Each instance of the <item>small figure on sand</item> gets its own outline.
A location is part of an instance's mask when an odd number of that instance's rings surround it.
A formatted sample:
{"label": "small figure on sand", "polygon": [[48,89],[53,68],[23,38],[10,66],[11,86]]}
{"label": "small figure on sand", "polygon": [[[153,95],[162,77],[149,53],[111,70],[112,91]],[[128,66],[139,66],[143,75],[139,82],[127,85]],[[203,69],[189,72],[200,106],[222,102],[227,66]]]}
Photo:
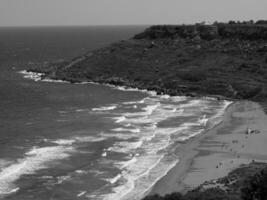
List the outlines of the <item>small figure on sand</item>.
{"label": "small figure on sand", "polygon": [[247,130],[246,134],[251,134],[252,132],[252,130],[248,127],[247,126]]}
{"label": "small figure on sand", "polygon": [[246,134],[249,134],[247,135],[252,134],[259,134],[261,132],[258,130],[253,130],[248,127],[247,130]]}

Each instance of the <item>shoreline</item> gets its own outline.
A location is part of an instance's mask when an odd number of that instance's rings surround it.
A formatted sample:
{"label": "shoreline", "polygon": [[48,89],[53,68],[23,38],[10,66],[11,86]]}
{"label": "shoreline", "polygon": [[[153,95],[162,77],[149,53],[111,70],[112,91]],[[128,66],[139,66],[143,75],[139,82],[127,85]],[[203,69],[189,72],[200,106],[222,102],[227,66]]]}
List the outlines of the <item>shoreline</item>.
{"label": "shoreline", "polygon": [[[174,192],[179,192],[184,193],[199,186],[205,182],[217,179],[226,176],[229,172],[243,164],[247,164],[253,160],[260,161],[267,161],[267,155],[264,155],[267,149],[264,145],[264,140],[267,140],[267,136],[262,133],[266,133],[267,127],[263,124],[267,117],[262,107],[258,103],[247,101],[237,101],[226,108],[222,122],[216,126],[201,135],[186,142],[179,146],[175,151],[180,159],[180,162],[155,184],[148,194],[150,195],[157,194],[164,196],[165,195]],[[260,134],[254,135],[245,135],[246,129],[251,126],[254,130],[260,128]],[[259,147],[255,153],[253,146],[258,145]],[[229,149],[221,149],[226,147]]]}
{"label": "shoreline", "polygon": [[[177,147],[175,151],[180,160],[178,164],[173,168],[161,179],[155,184],[148,194],[148,195],[152,195],[157,194],[164,195],[169,194],[173,192],[180,192],[184,193],[185,191],[185,185],[182,184],[182,182],[186,173],[188,172],[194,158],[199,153],[195,150],[202,140],[209,135],[207,134],[211,134],[211,131],[215,130],[222,125],[223,122],[226,114],[236,102],[235,102],[231,104],[226,108],[222,118],[223,118],[221,122],[205,132],[198,136],[190,139],[184,142],[179,146]],[[164,188],[165,187],[167,188],[166,192]]]}
{"label": "shoreline", "polygon": [[[204,174],[203,178],[199,181],[195,181],[195,178],[191,178],[190,176],[195,177],[194,172],[198,168],[201,170],[195,163],[201,157],[205,156],[205,154],[210,154],[211,150],[207,149],[203,151],[200,148],[203,143],[210,137],[216,136],[220,130],[224,128],[225,125],[231,123],[232,114],[237,111],[235,107],[238,104],[244,104],[246,103],[253,104],[253,107],[256,107],[265,115],[263,107],[258,103],[250,101],[243,100],[235,101],[231,98],[232,102],[224,109],[221,121],[214,126],[206,129],[202,134],[183,142],[178,142],[178,146],[175,151],[179,159],[179,163],[170,170],[162,177],[158,181],[154,183],[152,187],[147,189],[142,196],[144,197],[148,195],[158,194],[163,196],[175,192],[179,192],[184,193],[190,190],[199,186],[205,182],[220,178],[227,176],[230,171],[238,167],[242,164],[247,164],[250,162],[242,162],[238,161],[234,163],[234,167],[226,167],[223,172],[218,175],[210,177],[208,175]],[[155,91],[144,89],[133,88],[125,86],[115,85],[103,83],[91,82],[81,82],[76,84],[95,84],[107,86],[115,89],[127,91],[135,91],[144,92],[153,96],[161,96],[165,94],[159,94]],[[36,81],[53,82],[61,82],[75,84],[75,83],[59,80],[47,79],[43,80],[38,73],[37,76],[28,76],[23,78],[28,78]],[[226,98],[216,96],[208,95],[206,96],[199,96],[199,98],[212,98],[218,100],[230,100]],[[28,75],[36,72],[25,72],[20,71],[21,74]],[[215,159],[214,157],[213,160],[218,160],[220,156],[215,155]],[[265,160],[263,161],[267,161],[267,155]],[[214,165],[212,170],[214,171]]]}
{"label": "shoreline", "polygon": [[[206,98],[210,98],[218,100],[233,101],[237,100],[236,99],[223,96],[219,95],[215,95],[209,94],[204,95],[188,93],[181,93],[177,95],[174,95],[166,93],[159,93],[158,91],[143,87],[144,88],[139,88],[138,85],[130,85],[132,86],[121,84],[123,85],[118,85],[110,83],[109,81],[105,82],[101,81],[101,82],[86,80],[88,81],[79,81],[75,82],[66,80],[49,78],[45,76],[46,74],[29,70],[22,70],[17,72],[17,73],[22,74],[25,79],[29,79],[38,82],[38,81],[45,82],[63,83],[74,84],[79,84],[81,85],[86,84],[90,84],[101,85],[109,87],[120,90],[129,91],[134,91],[141,92],[149,94],[153,96],[164,96],[166,95],[172,97],[178,96],[181,97],[185,97]],[[43,78],[44,75],[45,77]]]}
{"label": "shoreline", "polygon": [[[198,98],[203,99],[211,99],[228,102],[222,110],[216,113],[220,115],[220,121],[216,123],[212,126],[211,127],[207,127],[207,129],[200,134],[197,135],[187,140],[182,142],[178,142],[180,147],[181,146],[185,146],[182,144],[186,144],[191,143],[195,141],[198,141],[200,137],[201,137],[211,130],[212,130],[218,126],[222,123],[224,114],[229,108],[233,104],[233,100],[232,102],[225,99],[220,98],[211,96],[203,96]],[[161,94],[163,95],[156,94],[156,91],[152,91],[144,89],[143,90],[136,88],[130,88],[126,86],[118,86],[109,84],[90,82],[83,82],[79,83],[75,83],[78,84],[94,84],[101,85],[109,87],[120,90],[129,91],[135,91],[139,92],[146,93],[153,96],[171,96],[167,94]],[[195,152],[191,152],[184,157],[185,156],[177,156],[179,157],[179,163],[175,166],[168,171],[163,177],[159,177],[157,181],[153,183],[153,185],[144,192],[144,196],[145,196],[151,192],[158,183],[162,180],[178,166],[182,165],[180,163],[185,164],[186,168],[188,168],[188,164],[187,162],[183,163],[184,160],[189,160],[193,157],[195,156]],[[25,76],[24,77],[24,78],[33,80],[34,81],[48,82],[63,83],[75,84],[67,81],[59,80],[47,79],[43,79],[41,78],[42,74],[24,70],[17,72]],[[175,150],[177,154],[178,155],[187,151],[188,150],[177,150],[182,148],[180,148],[179,146],[179,148]],[[184,96],[180,96],[178,97],[182,97]],[[216,118],[217,114],[216,116],[213,116]]]}

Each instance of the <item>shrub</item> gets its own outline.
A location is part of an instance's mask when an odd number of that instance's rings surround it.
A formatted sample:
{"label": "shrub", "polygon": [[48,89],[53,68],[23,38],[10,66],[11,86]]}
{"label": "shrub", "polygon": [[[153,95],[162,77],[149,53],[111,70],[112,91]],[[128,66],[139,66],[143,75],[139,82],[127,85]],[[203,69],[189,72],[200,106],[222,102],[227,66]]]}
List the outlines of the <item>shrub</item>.
{"label": "shrub", "polygon": [[242,199],[245,200],[267,200],[267,168],[266,168],[261,171],[261,172],[256,174],[250,178],[246,186],[241,189],[242,194]]}
{"label": "shrub", "polygon": [[173,194],[169,194],[164,197],[164,200],[182,200],[182,195],[179,193],[171,193]]}
{"label": "shrub", "polygon": [[267,25],[267,20],[258,20],[256,23],[256,24],[261,25]]}
{"label": "shrub", "polygon": [[211,188],[204,191],[195,191],[189,192],[184,196],[183,200],[228,200],[229,198],[226,192],[223,190],[219,188]]}
{"label": "shrub", "polygon": [[164,200],[163,197],[162,197],[157,194],[149,196],[148,196],[143,199],[144,200]]}

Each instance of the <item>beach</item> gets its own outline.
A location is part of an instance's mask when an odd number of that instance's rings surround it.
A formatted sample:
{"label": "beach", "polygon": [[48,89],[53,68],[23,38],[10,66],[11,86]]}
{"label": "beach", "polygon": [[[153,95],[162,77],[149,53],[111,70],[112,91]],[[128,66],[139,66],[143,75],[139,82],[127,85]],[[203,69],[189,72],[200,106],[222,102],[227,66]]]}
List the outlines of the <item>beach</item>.
{"label": "beach", "polygon": [[175,192],[185,192],[194,188],[205,182],[217,179],[226,176],[228,173],[242,164],[247,164],[256,161],[261,161],[266,162],[267,158],[266,154],[267,150],[266,141],[267,143],[267,117],[262,108],[258,103],[247,101],[238,101],[229,106],[225,112],[222,122],[218,125],[205,133],[186,142],[178,147],[176,151],[180,161],[167,175],[158,182],[150,192],[150,194],[158,194],[163,195]]}

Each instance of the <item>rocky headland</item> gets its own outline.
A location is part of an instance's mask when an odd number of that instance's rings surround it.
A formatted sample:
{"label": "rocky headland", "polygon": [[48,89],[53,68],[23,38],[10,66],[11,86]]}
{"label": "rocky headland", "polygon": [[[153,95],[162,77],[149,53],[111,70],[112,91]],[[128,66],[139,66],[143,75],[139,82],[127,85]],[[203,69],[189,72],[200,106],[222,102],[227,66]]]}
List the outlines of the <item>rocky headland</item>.
{"label": "rocky headland", "polygon": [[248,99],[263,102],[267,99],[267,22],[261,21],[257,23],[237,23],[233,22],[227,23],[215,23],[212,25],[197,24],[193,25],[165,25],[153,26],[138,34],[128,40],[120,41],[104,48],[99,49],[68,61],[57,63],[51,63],[46,66],[42,65],[29,69],[29,71],[40,72],[45,73],[44,77],[54,79],[59,79],[74,82],[91,81],[131,87],[136,87],[142,89],[154,90],[158,92],[172,95],[213,96],[220,98],[243,99]]}

